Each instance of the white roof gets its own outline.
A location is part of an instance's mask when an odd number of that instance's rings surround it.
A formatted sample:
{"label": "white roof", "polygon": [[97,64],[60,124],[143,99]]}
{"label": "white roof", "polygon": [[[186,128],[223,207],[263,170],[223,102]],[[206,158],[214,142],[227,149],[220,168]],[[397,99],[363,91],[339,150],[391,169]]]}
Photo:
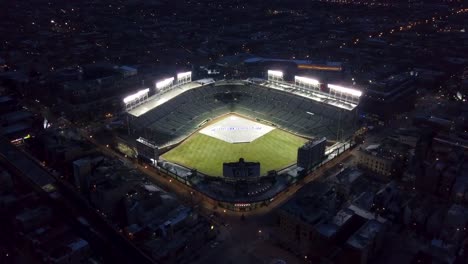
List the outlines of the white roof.
{"label": "white roof", "polygon": [[379,148],[380,144],[373,144],[366,147],[367,152],[368,151],[374,150]]}
{"label": "white roof", "polygon": [[203,86],[200,84],[195,82],[191,82],[174,88],[162,94],[157,94],[151,97],[144,103],[140,105],[129,111],[130,114],[136,117],[138,117],[159,106],[168,101],[189,90]]}

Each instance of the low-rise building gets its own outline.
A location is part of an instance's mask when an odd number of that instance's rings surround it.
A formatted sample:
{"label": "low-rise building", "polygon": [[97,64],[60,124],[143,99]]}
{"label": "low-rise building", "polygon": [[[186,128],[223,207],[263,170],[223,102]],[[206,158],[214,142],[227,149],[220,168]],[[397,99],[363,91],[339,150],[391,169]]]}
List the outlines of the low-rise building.
{"label": "low-rise building", "polygon": [[346,243],[346,258],[348,263],[359,263],[363,264],[368,263],[372,263],[373,258],[378,254],[381,248],[383,241],[383,236],[385,229],[385,224],[382,223],[376,220],[370,220],[365,224],[348,239]]}
{"label": "low-rise building", "polygon": [[400,144],[395,144],[398,142],[387,140],[381,144],[369,145],[367,148],[358,150],[358,165],[359,167],[385,177],[398,177],[405,165],[408,153],[408,147],[404,145]]}
{"label": "low-rise building", "polygon": [[82,263],[82,261],[87,259],[90,255],[91,251],[89,243],[85,240],[81,238],[76,237],[70,241],[54,249],[47,258],[50,263],[59,264],[78,264]]}
{"label": "low-rise building", "polygon": [[28,232],[49,222],[52,218],[52,209],[48,207],[43,206],[32,209],[26,209],[19,214],[15,218],[15,223],[18,228],[23,232]]}
{"label": "low-rise building", "polygon": [[292,251],[298,254],[305,255],[309,255],[313,254],[312,249],[314,244],[313,242],[317,237],[321,237],[317,233],[317,226],[326,222],[337,213],[339,205],[343,202],[340,197],[338,197],[332,184],[320,182],[316,182],[304,187],[298,195],[280,208],[277,213],[278,221],[277,232],[275,232],[275,237],[279,244]]}

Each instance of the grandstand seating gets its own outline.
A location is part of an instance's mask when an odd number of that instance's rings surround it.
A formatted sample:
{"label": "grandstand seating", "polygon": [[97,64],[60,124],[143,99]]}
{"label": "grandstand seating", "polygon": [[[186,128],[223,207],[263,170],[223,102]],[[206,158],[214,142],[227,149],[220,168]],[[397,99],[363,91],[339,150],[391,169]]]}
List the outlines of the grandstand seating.
{"label": "grandstand seating", "polygon": [[132,132],[136,134],[152,140],[157,144],[161,146],[177,142],[197,130],[199,125],[206,120],[214,118],[227,113],[234,112],[255,119],[259,119],[290,132],[308,137],[325,136],[330,139],[335,139],[340,136],[346,137],[351,133],[355,118],[355,110],[350,111],[312,100],[299,95],[254,84],[248,83],[244,85],[227,83],[223,85],[217,85],[211,84],[202,86],[198,88],[189,90],[138,117],[130,115]]}

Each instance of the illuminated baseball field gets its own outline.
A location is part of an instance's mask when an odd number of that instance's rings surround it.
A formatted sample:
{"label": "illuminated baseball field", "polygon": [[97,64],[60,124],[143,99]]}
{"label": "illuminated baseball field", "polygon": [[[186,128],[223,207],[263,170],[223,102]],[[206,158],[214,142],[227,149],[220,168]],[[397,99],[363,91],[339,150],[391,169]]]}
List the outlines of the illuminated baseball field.
{"label": "illuminated baseball field", "polygon": [[[248,161],[261,163],[261,175],[265,175],[270,170],[279,170],[295,163],[297,159],[297,149],[308,140],[279,129],[277,129],[239,117],[230,116],[209,126],[194,134],[178,146],[161,156],[167,160],[190,168],[194,168],[201,172],[211,176],[218,176],[222,175],[222,166],[223,162],[231,162],[238,161],[241,157]],[[231,142],[242,142],[240,143],[229,143]]]}

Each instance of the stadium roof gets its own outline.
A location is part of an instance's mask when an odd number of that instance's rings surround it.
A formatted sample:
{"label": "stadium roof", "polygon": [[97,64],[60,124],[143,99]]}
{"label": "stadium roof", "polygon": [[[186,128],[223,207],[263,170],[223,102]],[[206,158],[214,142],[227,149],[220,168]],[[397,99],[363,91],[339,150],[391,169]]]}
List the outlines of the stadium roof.
{"label": "stadium roof", "polygon": [[20,122],[19,123],[15,123],[11,125],[5,127],[1,129],[0,134],[3,135],[8,135],[23,131],[28,129],[32,126],[26,123]]}
{"label": "stadium roof", "polygon": [[[222,80],[215,83],[215,86],[219,85],[232,84],[243,85],[247,83],[255,84],[278,90],[284,91],[303,97],[350,111],[357,107],[357,104],[350,102],[340,101],[340,100],[331,98],[325,94],[314,92],[307,93],[299,91],[296,87],[287,83],[280,83],[268,82],[262,79],[248,79],[247,82],[242,80],[234,81],[224,81]],[[152,96],[144,103],[127,112],[136,117],[140,117],[149,111],[159,106],[172,99],[189,90],[197,88],[215,82],[211,79],[206,79],[208,80],[195,81],[178,86],[166,92]]]}
{"label": "stadium roof", "polygon": [[313,93],[306,93],[299,91],[293,86],[286,83],[280,83],[266,82],[258,83],[258,84],[266,87],[275,89],[285,91],[316,101],[328,104],[340,108],[351,111],[358,105],[350,102],[346,102],[331,98],[327,95],[315,92]]}
{"label": "stadium roof", "polygon": [[184,84],[177,87],[166,92],[161,94],[157,94],[149,98],[148,101],[140,105],[129,111],[130,114],[136,117],[138,117],[142,115],[164,103],[168,101],[189,90],[197,88],[203,85],[196,82],[189,82],[191,83]]}

